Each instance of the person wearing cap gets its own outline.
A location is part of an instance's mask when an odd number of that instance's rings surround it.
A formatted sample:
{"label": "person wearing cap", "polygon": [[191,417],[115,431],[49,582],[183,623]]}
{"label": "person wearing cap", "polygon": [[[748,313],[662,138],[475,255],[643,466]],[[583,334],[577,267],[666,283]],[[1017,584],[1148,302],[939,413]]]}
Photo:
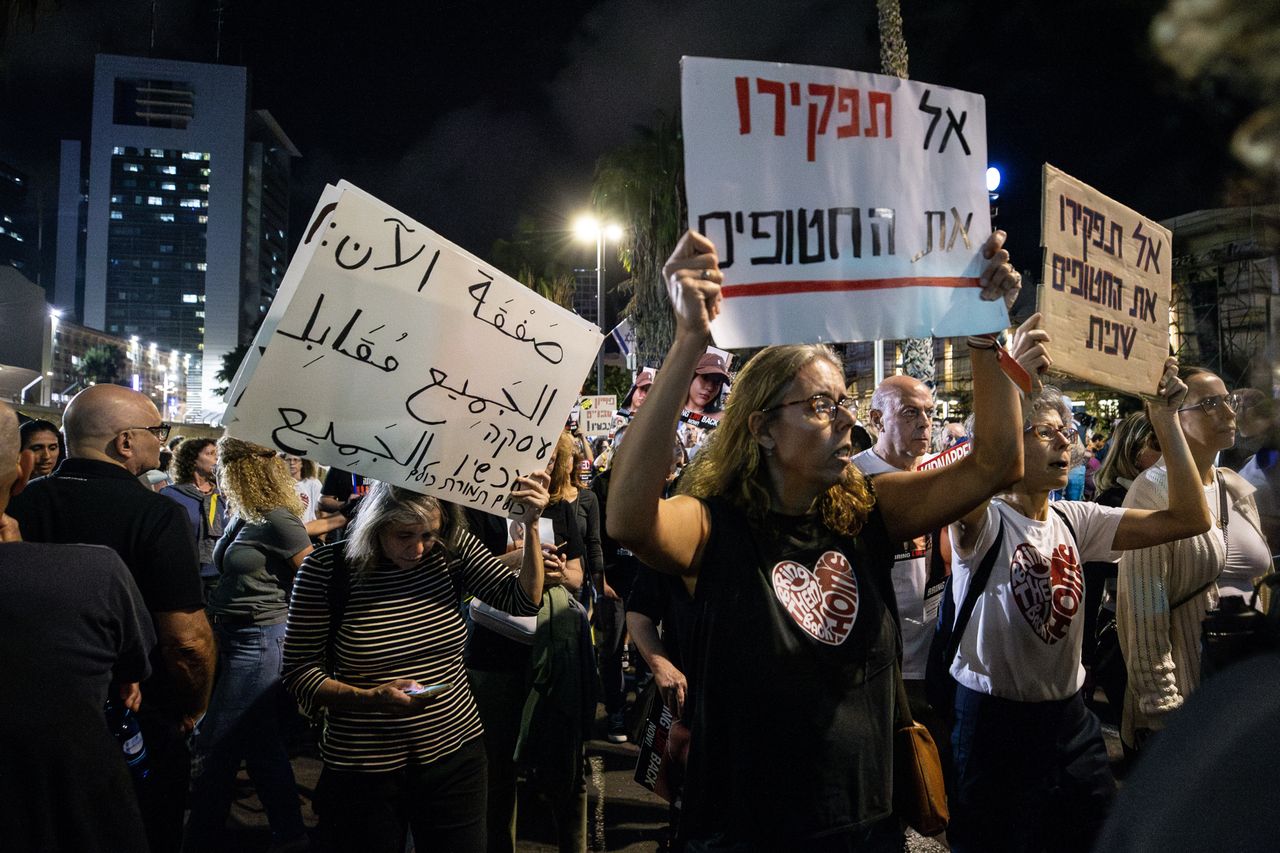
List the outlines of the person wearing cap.
{"label": "person wearing cap", "polygon": [[[624,419],[614,432],[612,443],[612,450],[616,451],[622,441],[629,422],[642,405],[656,377],[657,369],[650,367],[645,367],[640,370],[627,394],[623,399],[618,412]],[[597,467],[604,471],[608,466],[598,464]]]}
{"label": "person wearing cap", "polygon": [[699,360],[690,384],[681,419],[679,434],[685,447],[689,448],[691,454],[696,453],[720,419],[721,409],[718,404],[721,391],[729,379],[724,356],[707,350]]}
{"label": "person wearing cap", "polygon": [[644,367],[638,373],[630,389],[622,402],[620,409],[633,415],[641,407],[656,376],[656,369],[651,367]]}

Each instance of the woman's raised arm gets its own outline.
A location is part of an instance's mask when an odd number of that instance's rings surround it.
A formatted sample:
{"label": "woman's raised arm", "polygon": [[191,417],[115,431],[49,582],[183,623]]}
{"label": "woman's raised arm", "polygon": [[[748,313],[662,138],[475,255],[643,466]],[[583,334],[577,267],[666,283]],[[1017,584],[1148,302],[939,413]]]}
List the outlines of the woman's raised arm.
{"label": "woman's raised arm", "polygon": [[690,379],[710,339],[710,324],[721,307],[720,285],[723,280],[714,245],[704,236],[690,230],[681,239],[663,271],[677,321],[673,343],[645,402],[628,428],[626,443],[616,453],[607,524],[609,534],[654,569],[671,573],[695,574],[709,531],[709,516],[702,502],[684,495],[664,500],[662,496],[670,466],[678,419],[686,398]]}

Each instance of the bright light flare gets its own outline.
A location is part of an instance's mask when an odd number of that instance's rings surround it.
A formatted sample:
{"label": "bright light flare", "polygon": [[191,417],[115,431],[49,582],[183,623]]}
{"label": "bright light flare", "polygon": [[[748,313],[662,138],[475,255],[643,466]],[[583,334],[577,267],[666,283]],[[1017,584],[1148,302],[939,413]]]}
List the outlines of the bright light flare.
{"label": "bright light flare", "polygon": [[986,186],[988,192],[994,192],[999,188],[1002,179],[1002,175],[999,169],[994,166],[990,166],[986,171]]}

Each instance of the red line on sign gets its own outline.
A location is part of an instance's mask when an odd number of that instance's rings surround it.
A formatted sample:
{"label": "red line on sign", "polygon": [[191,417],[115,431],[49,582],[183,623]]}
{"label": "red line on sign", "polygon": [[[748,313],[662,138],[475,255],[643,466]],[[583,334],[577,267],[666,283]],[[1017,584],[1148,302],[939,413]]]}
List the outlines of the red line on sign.
{"label": "red line on sign", "polygon": [[721,288],[721,294],[726,297],[766,296],[818,292],[848,292],[915,287],[966,288],[980,286],[979,279],[967,277],[913,277],[908,278],[854,280],[822,280],[767,282],[739,285],[726,285]]}

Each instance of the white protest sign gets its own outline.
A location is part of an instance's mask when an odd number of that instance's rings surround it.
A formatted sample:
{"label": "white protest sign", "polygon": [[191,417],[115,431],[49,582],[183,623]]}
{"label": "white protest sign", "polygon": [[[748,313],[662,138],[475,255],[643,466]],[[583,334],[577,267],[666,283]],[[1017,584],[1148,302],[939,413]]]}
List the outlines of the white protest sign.
{"label": "white protest sign", "polygon": [[968,440],[964,440],[920,463],[915,470],[922,471],[943,467],[966,457],[971,452],[972,446]]}
{"label": "white protest sign", "polygon": [[617,400],[616,395],[594,395],[580,398],[578,405],[580,412],[579,429],[582,434],[591,437],[597,437],[607,435],[614,430],[614,417],[617,407]]}
{"label": "white protest sign", "polygon": [[687,57],[682,60],[682,110],[689,225],[715,242],[725,278],[725,310],[712,327],[717,345],[730,348],[785,343],[976,334],[1004,328],[1009,323],[1002,303],[980,300],[981,248],[990,233],[984,99],[978,95],[916,81],[831,68]]}
{"label": "white protest sign", "polygon": [[545,467],[603,337],[593,325],[547,300],[394,209],[353,187],[339,187],[324,196],[294,263],[302,268],[288,273],[294,287],[276,298],[274,325],[265,324],[254,346],[255,363],[243,372],[224,419],[228,433],[331,465],[496,514],[521,515],[508,496],[518,475]]}
{"label": "white protest sign", "polygon": [[1136,394],[1154,394],[1169,352],[1169,317],[1172,262],[1171,231],[1052,166],[1043,165],[1042,230],[1044,270],[1038,296],[1043,327],[1053,339],[1053,370],[1085,381]]}

